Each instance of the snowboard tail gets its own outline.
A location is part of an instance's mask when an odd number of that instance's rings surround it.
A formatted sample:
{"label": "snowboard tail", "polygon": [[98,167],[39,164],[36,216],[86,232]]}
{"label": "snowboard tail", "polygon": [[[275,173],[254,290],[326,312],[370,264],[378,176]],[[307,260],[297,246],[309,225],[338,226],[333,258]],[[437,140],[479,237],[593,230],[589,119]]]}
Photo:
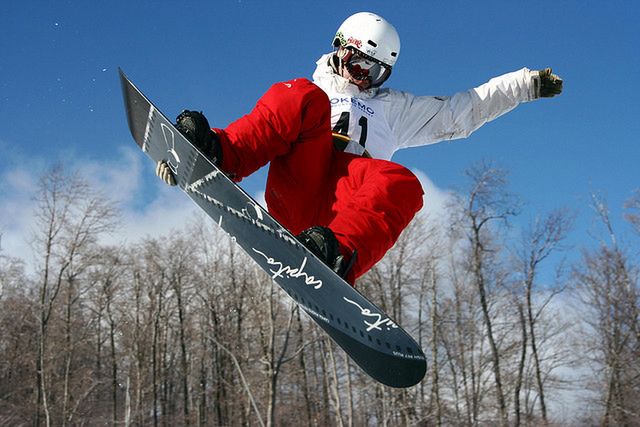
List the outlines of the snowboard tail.
{"label": "snowboard tail", "polygon": [[413,338],[376,306],[336,274],[305,247],[287,230],[185,138],[174,126],[120,70],[120,75],[128,123],[133,138],[143,151],[155,162],[165,160],[175,175],[177,184],[207,215],[227,232],[245,251],[361,368],[375,380],[392,387],[407,387],[417,384],[425,375],[427,364],[423,351]]}

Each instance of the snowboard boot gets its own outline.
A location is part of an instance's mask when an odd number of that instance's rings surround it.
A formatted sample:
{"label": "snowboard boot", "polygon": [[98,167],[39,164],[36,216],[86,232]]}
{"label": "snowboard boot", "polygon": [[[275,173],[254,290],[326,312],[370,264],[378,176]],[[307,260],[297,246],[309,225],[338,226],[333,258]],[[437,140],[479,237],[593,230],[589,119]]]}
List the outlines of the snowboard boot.
{"label": "snowboard boot", "polygon": [[326,227],[314,226],[303,231],[297,237],[301,243],[342,278],[346,279],[349,272],[355,261],[356,255],[356,250],[352,255],[350,260],[346,260],[340,251],[338,242],[332,230]]}

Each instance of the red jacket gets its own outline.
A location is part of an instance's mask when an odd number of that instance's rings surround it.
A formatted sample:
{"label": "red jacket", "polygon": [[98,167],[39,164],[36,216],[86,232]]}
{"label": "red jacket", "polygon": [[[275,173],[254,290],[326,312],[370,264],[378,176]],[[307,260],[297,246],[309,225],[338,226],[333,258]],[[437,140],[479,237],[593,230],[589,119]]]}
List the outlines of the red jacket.
{"label": "red jacket", "polygon": [[270,161],[266,192],[267,205],[271,214],[295,235],[314,225],[328,226],[335,234],[347,260],[356,249],[358,253],[354,267],[348,279],[352,283],[382,258],[421,207],[423,191],[417,178],[406,168],[390,161],[368,158],[342,152],[334,148],[330,117],[330,104],[327,95],[307,78],[274,84],[260,99],[253,110],[224,129],[214,129],[220,137],[222,149],[222,169],[238,178],[247,176]]}

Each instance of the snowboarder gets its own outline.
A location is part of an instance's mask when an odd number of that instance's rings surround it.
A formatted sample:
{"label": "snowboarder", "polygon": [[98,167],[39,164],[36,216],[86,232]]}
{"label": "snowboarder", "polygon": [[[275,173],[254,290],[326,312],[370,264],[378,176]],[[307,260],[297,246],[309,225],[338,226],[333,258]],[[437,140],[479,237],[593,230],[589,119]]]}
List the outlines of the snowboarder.
{"label": "snowboarder", "polygon": [[[328,265],[351,284],[382,258],[423,205],[423,190],[417,178],[407,168],[390,161],[395,150],[466,137],[485,123],[511,110],[521,103],[561,94],[563,81],[548,68],[541,71],[532,71],[526,68],[496,77],[477,87],[448,97],[419,96],[381,87],[389,77],[400,53],[400,40],[396,29],[381,16],[363,11],[351,16],[339,27],[333,39],[334,50],[318,59],[312,81],[302,78],[274,84],[258,101],[253,110],[224,129],[211,128],[203,113],[185,110],[176,118],[176,127],[223,170],[238,181],[270,162],[265,198],[270,213]],[[175,180],[167,163],[158,162],[156,174],[168,184],[175,185]]]}

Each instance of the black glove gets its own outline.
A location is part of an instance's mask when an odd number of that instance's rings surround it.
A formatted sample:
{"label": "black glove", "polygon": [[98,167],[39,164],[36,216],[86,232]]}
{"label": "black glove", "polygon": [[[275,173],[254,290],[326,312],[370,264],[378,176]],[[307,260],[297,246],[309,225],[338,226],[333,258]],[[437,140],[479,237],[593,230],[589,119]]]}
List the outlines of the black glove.
{"label": "black glove", "polygon": [[563,86],[563,80],[557,75],[552,73],[552,68],[546,68],[538,72],[539,82],[539,97],[552,97],[558,95],[562,92]]}
{"label": "black glove", "polygon": [[210,158],[216,165],[221,161],[221,150],[217,135],[212,130],[206,118],[201,112],[185,110],[176,118],[176,128],[204,154]]}

